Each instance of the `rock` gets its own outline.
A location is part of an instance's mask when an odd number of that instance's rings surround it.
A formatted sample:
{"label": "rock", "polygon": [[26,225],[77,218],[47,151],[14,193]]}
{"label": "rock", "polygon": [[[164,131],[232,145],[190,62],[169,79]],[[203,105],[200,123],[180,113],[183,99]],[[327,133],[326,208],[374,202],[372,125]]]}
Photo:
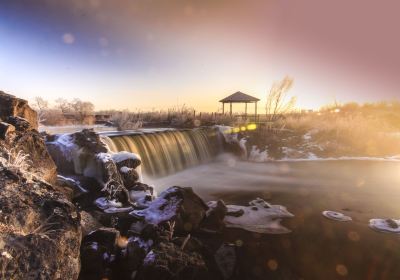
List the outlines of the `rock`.
{"label": "rock", "polygon": [[172,243],[165,243],[163,242],[152,248],[143,261],[143,265],[138,273],[137,279],[141,280],[148,279],[171,280],[182,280],[191,279],[195,280],[206,279],[208,278],[208,270],[204,261],[200,255],[196,253],[190,253],[182,251],[179,247]]}
{"label": "rock", "polygon": [[138,237],[129,237],[127,245],[125,250],[125,255],[121,262],[121,266],[124,271],[125,269],[125,274],[130,275],[134,272],[138,270],[139,266],[141,266],[145,257],[148,253],[154,241],[150,240],[146,241]]}
{"label": "rock", "polygon": [[[200,240],[194,237],[189,237],[191,238],[185,237],[175,237],[177,238],[173,238],[172,242],[184,251],[189,252],[195,252],[199,253],[205,250],[204,246]],[[184,247],[182,249],[182,247],[184,243]]]}
{"label": "rock", "polygon": [[[118,185],[121,186],[123,185],[122,179],[118,171],[116,163],[113,161],[111,155],[107,153],[100,153],[95,156],[97,157],[96,158],[97,166],[95,166],[96,170],[100,175],[101,176],[93,176],[97,178],[99,182],[99,183],[106,184],[110,182],[113,182]],[[93,177],[88,172],[84,172],[87,173],[84,175],[89,175],[89,177]]]}
{"label": "rock", "polygon": [[110,278],[112,275],[112,269],[111,269],[115,262],[116,255],[118,252],[118,247],[120,236],[119,231],[113,228],[106,228],[102,227],[92,232],[85,236],[82,241],[81,254],[81,260],[82,266],[80,278],[83,279],[99,279]]}
{"label": "rock", "polygon": [[208,207],[193,191],[192,188],[176,187],[171,187],[160,194],[160,196],[150,203],[148,208],[141,210],[135,210],[130,213],[132,215],[144,219],[147,223],[151,223],[157,225],[165,225],[168,221],[175,222],[175,229],[179,232],[190,232],[198,229],[206,214]]}
{"label": "rock", "polygon": [[8,144],[15,152],[20,151],[26,155],[27,155],[31,166],[33,166],[32,172],[38,177],[52,184],[56,183],[57,177],[57,168],[53,160],[48,152],[45,144],[43,139],[39,133],[35,130],[31,130],[29,131],[21,132],[17,132],[11,143]]}
{"label": "rock", "polygon": [[123,151],[121,152],[120,152],[112,154],[112,157],[115,162],[116,162],[118,169],[123,168],[121,167],[126,167],[130,168],[135,169],[141,164],[141,159],[139,155],[132,153],[124,151]]}
{"label": "rock", "polygon": [[80,271],[79,252],[81,238],[80,217],[75,207],[57,187],[51,184],[56,181],[56,167],[46,148],[43,138],[37,131],[38,124],[35,112],[28,106],[26,101],[0,91],[0,113],[2,136],[0,142],[0,261],[1,279],[77,279]]}
{"label": "rock", "polygon": [[222,200],[217,200],[219,201],[212,201],[207,204],[209,208],[206,214],[206,217],[202,223],[202,228],[207,229],[205,230],[220,231],[224,228],[224,223],[223,221],[227,213],[227,208],[225,204]]}
{"label": "rock", "polygon": [[79,222],[79,216],[72,204],[65,199],[64,195],[56,191],[54,187],[41,181],[32,181],[17,173],[10,177],[3,165],[0,172],[0,241],[1,251],[8,256],[7,259],[1,258],[4,279],[77,279],[80,267],[79,260],[79,252],[81,233]]}
{"label": "rock", "polygon": [[118,170],[121,176],[122,180],[124,186],[128,189],[136,183],[139,179],[139,175],[137,171],[135,169],[124,166],[120,168]]}
{"label": "rock", "polygon": [[103,227],[91,232],[84,237],[82,241],[83,244],[95,242],[100,245],[105,247],[106,248],[108,252],[114,252],[116,248],[118,237],[119,239],[120,235],[119,231],[113,228],[107,228]]}
{"label": "rock", "polygon": [[9,137],[9,135],[15,132],[15,127],[12,125],[8,123],[2,122],[0,122],[0,138],[4,140]]}
{"label": "rock", "polygon": [[138,182],[129,188],[129,193],[131,201],[135,203],[137,208],[143,209],[147,208],[154,199],[154,192],[153,187],[147,185],[139,182]]}
{"label": "rock", "polygon": [[81,223],[82,232],[82,236],[84,237],[90,233],[97,230],[101,228],[102,226],[91,214],[85,211],[81,211],[80,214],[81,218],[80,225]]}
{"label": "rock", "polygon": [[127,235],[132,223],[134,223],[138,221],[139,220],[128,213],[131,211],[125,212],[119,212],[109,213],[102,211],[95,210],[90,212],[91,215],[104,226],[109,227],[113,227],[120,231],[121,234],[126,235]]}
{"label": "rock", "polygon": [[81,252],[81,269],[79,279],[108,279],[111,275],[111,271],[109,268],[111,260],[112,261],[106,247],[98,244],[97,242],[90,242],[82,245]]}
{"label": "rock", "polygon": [[0,120],[6,120],[9,116],[16,117],[20,117],[25,119],[29,122],[33,129],[38,129],[38,123],[37,114],[34,110],[30,108],[27,101],[6,93],[0,90]]}
{"label": "rock", "polygon": [[236,262],[237,260],[235,247],[231,245],[224,244],[216,251],[215,256],[215,261],[224,279],[229,279],[232,277],[235,270]]}
{"label": "rock", "polygon": [[244,214],[244,210],[242,209],[229,209],[226,214],[226,216],[239,217],[243,215]]}
{"label": "rock", "polygon": [[28,120],[25,119],[18,116],[10,116],[6,118],[7,123],[9,123],[13,125],[16,129],[16,130],[24,132],[25,131],[27,131],[33,129],[32,125],[30,124]]}
{"label": "rock", "polygon": [[128,188],[129,191],[142,191],[147,192],[153,196],[155,195],[154,189],[153,187],[146,184],[140,182],[136,182],[136,183]]}
{"label": "rock", "polygon": [[82,131],[74,133],[71,135],[74,143],[78,146],[84,149],[87,153],[94,154],[103,153],[107,153],[107,149],[106,145],[102,142],[99,135],[92,129],[83,129]]}

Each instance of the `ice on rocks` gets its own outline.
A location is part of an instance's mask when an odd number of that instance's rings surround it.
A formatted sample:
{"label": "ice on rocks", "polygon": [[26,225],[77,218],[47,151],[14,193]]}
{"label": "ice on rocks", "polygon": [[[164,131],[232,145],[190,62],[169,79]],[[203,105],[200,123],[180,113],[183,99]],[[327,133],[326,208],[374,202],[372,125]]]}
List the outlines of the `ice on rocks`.
{"label": "ice on rocks", "polygon": [[133,169],[125,166],[124,166],[120,168],[120,172],[123,173],[128,173]]}
{"label": "ice on rocks", "polygon": [[339,221],[343,222],[352,221],[352,218],[348,216],[343,214],[343,213],[332,211],[323,211],[322,214],[325,217],[332,220]]}
{"label": "ice on rocks", "polygon": [[86,193],[89,191],[85,189],[85,188],[81,186],[80,182],[71,178],[60,175],[57,175],[57,178],[65,182],[69,185],[73,186],[77,188],[82,192]]}
{"label": "ice on rocks", "polygon": [[110,208],[120,208],[122,207],[122,203],[118,202],[115,200],[110,200],[105,197],[101,197],[95,200],[95,205],[99,208],[103,210]]}
{"label": "ice on rocks", "polygon": [[148,208],[141,210],[135,210],[130,213],[131,215],[136,216],[143,217],[146,222],[154,224],[159,224],[163,222],[171,220],[176,214],[180,206],[182,199],[173,196],[168,199],[164,199],[168,194],[176,191],[175,188],[170,188],[160,194],[160,196],[153,201],[151,203]]}
{"label": "ice on rocks", "polygon": [[141,157],[137,154],[131,152],[121,151],[123,152],[114,153],[111,155],[113,160],[118,163],[129,159],[137,160],[141,161]]}
{"label": "ice on rocks", "polygon": [[393,233],[399,234],[400,232],[400,218],[399,220],[391,219],[371,219],[369,222],[369,227],[373,229],[380,232]]}
{"label": "ice on rocks", "polygon": [[251,232],[271,234],[282,234],[291,232],[290,230],[280,224],[281,220],[284,218],[290,218],[295,217],[284,206],[276,205],[272,205],[259,198],[250,202],[250,206],[227,205],[228,212],[232,212],[243,211],[243,215],[236,217],[227,215],[224,220],[227,227],[234,228],[240,228]]}
{"label": "ice on rocks", "polygon": [[131,207],[125,207],[121,208],[115,207],[110,207],[108,208],[104,210],[103,209],[104,213],[112,214],[121,213],[129,212],[133,210],[133,208]]}

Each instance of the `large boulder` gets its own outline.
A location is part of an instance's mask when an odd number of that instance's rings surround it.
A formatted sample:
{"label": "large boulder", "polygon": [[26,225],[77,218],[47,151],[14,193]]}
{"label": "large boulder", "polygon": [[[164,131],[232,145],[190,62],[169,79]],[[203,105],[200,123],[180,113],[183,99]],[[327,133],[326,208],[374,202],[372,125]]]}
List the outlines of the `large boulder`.
{"label": "large boulder", "polygon": [[6,93],[0,90],[0,119],[4,121],[7,118],[11,116],[15,117],[17,116],[26,119],[31,125],[33,129],[38,129],[38,123],[37,114],[34,110],[30,108],[27,101]]}
{"label": "large boulder", "polygon": [[223,200],[220,200],[216,201],[211,201],[206,204],[210,207],[206,214],[206,217],[202,223],[202,228],[206,230],[217,231],[221,231],[224,227],[224,219],[227,213],[227,208]]}
{"label": "large boulder", "polygon": [[7,157],[14,159],[18,163],[24,157],[24,162],[28,162],[35,168],[31,168],[30,172],[40,178],[45,180],[50,183],[55,183],[56,179],[56,166],[47,150],[43,137],[37,131],[37,125],[36,112],[31,109],[26,101],[0,91],[0,146],[9,153]]}

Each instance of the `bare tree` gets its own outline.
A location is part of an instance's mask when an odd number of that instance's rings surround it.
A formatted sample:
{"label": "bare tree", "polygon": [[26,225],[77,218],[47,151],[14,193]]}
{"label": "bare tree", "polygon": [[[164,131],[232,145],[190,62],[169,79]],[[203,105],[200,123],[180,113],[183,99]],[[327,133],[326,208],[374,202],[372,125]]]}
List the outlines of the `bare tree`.
{"label": "bare tree", "polygon": [[116,125],[118,130],[120,131],[127,130],[134,130],[142,127],[142,121],[137,117],[136,117],[134,113],[127,111],[129,110],[125,110],[121,112],[115,112],[113,113],[111,118],[112,122]]}
{"label": "bare tree", "polygon": [[70,107],[70,103],[65,99],[63,98],[59,98],[55,100],[56,104],[56,107],[61,110],[62,113],[66,113],[69,112],[71,108]]}
{"label": "bare tree", "polygon": [[283,80],[279,82],[275,82],[271,88],[267,96],[266,107],[266,115],[268,121],[274,121],[278,119],[293,109],[296,101],[295,97],[288,98],[287,93],[293,84],[293,79],[287,76]]}
{"label": "bare tree", "polygon": [[35,97],[34,100],[35,101],[33,105],[36,110],[38,114],[38,120],[39,124],[41,124],[46,121],[46,113],[49,108],[49,104],[48,101],[41,97]]}
{"label": "bare tree", "polygon": [[92,116],[94,112],[94,107],[93,103],[85,101],[81,101],[80,99],[74,99],[73,101],[69,103],[70,105],[70,107],[75,115],[77,120],[81,123],[83,123],[88,116]]}

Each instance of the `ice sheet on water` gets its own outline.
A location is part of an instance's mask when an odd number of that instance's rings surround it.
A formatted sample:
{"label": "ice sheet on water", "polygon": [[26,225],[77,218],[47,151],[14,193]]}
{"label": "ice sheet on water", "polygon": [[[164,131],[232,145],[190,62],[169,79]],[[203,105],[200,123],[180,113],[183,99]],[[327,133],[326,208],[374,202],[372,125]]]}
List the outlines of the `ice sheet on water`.
{"label": "ice sheet on water", "polygon": [[373,229],[380,232],[395,233],[399,234],[400,232],[400,218],[399,220],[391,219],[371,219],[369,222],[369,226]]}
{"label": "ice sheet on water", "polygon": [[280,224],[281,220],[284,218],[291,218],[295,216],[287,210],[284,206],[276,205],[272,205],[259,198],[258,199],[251,201],[249,206],[227,205],[228,212],[235,212],[243,210],[244,214],[238,217],[232,216],[226,216],[224,220],[227,227],[234,228],[240,228],[252,232],[270,234],[283,234],[291,232],[290,230]]}
{"label": "ice sheet on water", "polygon": [[323,211],[322,214],[325,217],[332,220],[339,221],[343,222],[352,221],[352,218],[348,216],[343,214],[343,213],[332,211],[326,210],[328,211]]}

